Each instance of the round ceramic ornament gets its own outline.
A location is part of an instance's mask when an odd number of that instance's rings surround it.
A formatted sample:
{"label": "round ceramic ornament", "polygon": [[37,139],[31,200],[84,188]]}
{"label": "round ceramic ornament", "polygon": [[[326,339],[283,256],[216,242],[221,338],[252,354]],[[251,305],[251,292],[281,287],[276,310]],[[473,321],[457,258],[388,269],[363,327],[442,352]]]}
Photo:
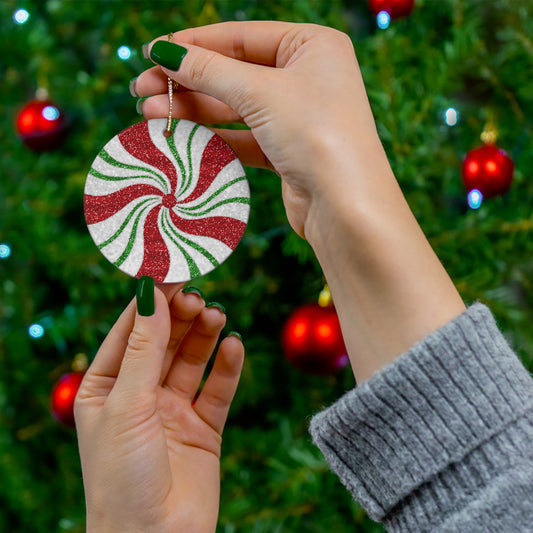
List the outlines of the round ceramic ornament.
{"label": "round ceramic ornament", "polygon": [[250,211],[250,191],[243,167],[233,150],[218,136],[206,127],[187,120],[173,118],[168,138],[165,134],[166,119],[152,119],[134,125],[121,132],[105,145],[94,161],[87,178],[84,194],[85,218],[92,238],[104,256],[122,271],[134,277],[149,276],[159,283],[185,282],[209,272],[225,260],[237,246],[245,230]]}

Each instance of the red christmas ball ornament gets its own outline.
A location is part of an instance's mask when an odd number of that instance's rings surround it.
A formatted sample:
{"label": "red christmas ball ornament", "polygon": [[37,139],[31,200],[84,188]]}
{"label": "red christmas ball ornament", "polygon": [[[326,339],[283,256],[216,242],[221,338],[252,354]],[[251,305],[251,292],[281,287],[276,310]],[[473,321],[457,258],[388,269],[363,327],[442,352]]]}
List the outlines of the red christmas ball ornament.
{"label": "red christmas ball ornament", "polygon": [[333,306],[322,307],[317,304],[309,304],[301,307],[292,313],[285,324],[282,334],[282,343],[285,354],[290,363],[297,368],[307,373],[321,375],[333,373],[347,365],[348,358],[337,314]]}
{"label": "red christmas ball ornament", "polygon": [[56,105],[48,99],[44,100],[37,99],[29,102],[20,112],[17,117],[16,124],[17,132],[25,144],[32,150],[38,152],[52,150],[58,148],[65,138],[66,134],[66,124],[65,117]]}
{"label": "red christmas ball ornament", "polygon": [[415,0],[369,0],[369,7],[376,17],[381,12],[387,12],[392,19],[404,17],[410,15],[414,7]]}
{"label": "red christmas ball ornament", "polygon": [[505,151],[492,144],[487,144],[470,151],[466,156],[462,165],[462,177],[464,185],[469,192],[475,189],[479,190],[482,194],[484,198],[487,198],[506,193],[510,186],[513,178],[514,164],[512,160]]}
{"label": "red christmas ball ornament", "polygon": [[52,390],[51,400],[52,412],[57,419],[66,425],[74,426],[74,401],[84,375],[82,372],[72,372],[62,376]]}

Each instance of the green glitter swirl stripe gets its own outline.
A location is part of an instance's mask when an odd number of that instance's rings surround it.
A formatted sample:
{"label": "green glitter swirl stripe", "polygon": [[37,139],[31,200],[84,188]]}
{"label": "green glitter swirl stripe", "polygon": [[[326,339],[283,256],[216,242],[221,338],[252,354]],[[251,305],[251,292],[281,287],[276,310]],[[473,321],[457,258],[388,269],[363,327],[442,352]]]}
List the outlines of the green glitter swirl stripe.
{"label": "green glitter swirl stripe", "polygon": [[[164,191],[167,195],[170,191],[169,190],[168,184],[161,176],[151,169],[133,165],[128,164],[120,162],[115,159],[103,149],[102,149],[100,153],[98,154],[100,158],[110,165],[118,167],[127,170],[135,170],[148,173],[153,175],[164,187]],[[149,176],[146,176],[148,179],[154,179]],[[132,179],[132,177],[124,178],[125,179]]]}
{"label": "green glitter swirl stripe", "polygon": [[183,191],[186,191],[189,187],[192,180],[192,158],[191,151],[192,141],[196,131],[200,128],[200,124],[196,124],[191,131],[188,138],[187,145],[188,170],[188,174],[181,187],[175,197],[179,197]]}
{"label": "green glitter swirl stripe", "polygon": [[208,209],[204,211],[200,212],[189,212],[188,210],[194,208],[178,208],[176,205],[175,209],[180,211],[189,216],[193,217],[197,217],[205,215],[210,213],[219,206],[232,203],[238,203],[245,204],[249,205],[250,201],[248,197],[235,197],[233,198],[225,199],[212,206]]}
{"label": "green glitter swirl stripe", "polygon": [[116,239],[120,235],[121,235],[136,211],[149,202],[157,201],[157,198],[149,198],[144,200],[140,203],[135,206],[127,216],[120,228],[116,231],[114,235],[109,238],[104,242],[98,245],[98,249],[102,249],[108,245]]}
{"label": "green glitter swirl stripe", "polygon": [[190,135],[188,139],[187,150],[189,166],[189,172],[188,177],[187,188],[188,188],[191,182],[192,178],[192,160],[191,149],[193,137],[198,129],[199,129],[200,125],[198,123],[192,130]]}
{"label": "green glitter swirl stripe", "polygon": [[[175,145],[174,139],[174,135],[172,135],[166,138],[167,144],[169,148],[175,159],[178,163],[183,181],[186,179],[186,172],[185,167]],[[181,119],[173,119],[171,126],[174,132],[176,126]]]}
{"label": "green glitter swirl stripe", "polygon": [[136,236],[138,225],[141,217],[146,211],[151,206],[146,206],[138,215],[135,220],[129,240],[127,245],[121,256],[113,263],[115,266],[120,267],[129,255],[133,247]]}
{"label": "green glitter swirl stripe", "polygon": [[154,179],[154,177],[146,175],[121,177],[119,176],[111,176],[105,175],[101,173],[92,167],[90,170],[89,174],[97,178],[107,181],[119,181],[135,179],[148,179],[154,181],[158,186],[161,185],[161,182]]}
{"label": "green glitter swirl stripe", "polygon": [[213,199],[220,194],[229,187],[236,183],[247,179],[243,176],[235,179],[227,183],[210,196],[210,197],[201,203],[195,206],[189,207],[184,207],[180,205],[177,205],[176,208],[186,211],[199,209],[209,203]]}
{"label": "green glitter swirl stripe", "polygon": [[[191,247],[197,251],[209,260],[214,267],[216,267],[220,264],[214,256],[207,250],[200,245],[186,238],[182,235],[176,231],[168,217],[168,212],[169,211],[165,210],[165,219],[170,229],[176,238],[180,240]],[[173,242],[175,242],[173,238]]]}
{"label": "green glitter swirl stripe", "polygon": [[[160,214],[161,222],[161,227],[165,233],[174,244],[182,253],[186,261],[189,268],[190,279],[196,278],[202,274],[191,256],[188,253],[177,241],[172,235],[169,230],[171,230],[174,234],[174,231],[168,220],[168,214],[166,210],[161,210]],[[168,229],[167,229],[166,225],[168,225]]]}
{"label": "green glitter swirl stripe", "polygon": [[187,154],[189,165],[189,171],[188,178],[186,186],[184,190],[188,189],[192,180],[192,160],[191,149],[193,137],[198,129],[199,129],[200,125],[196,125],[192,130],[188,139],[187,150]]}

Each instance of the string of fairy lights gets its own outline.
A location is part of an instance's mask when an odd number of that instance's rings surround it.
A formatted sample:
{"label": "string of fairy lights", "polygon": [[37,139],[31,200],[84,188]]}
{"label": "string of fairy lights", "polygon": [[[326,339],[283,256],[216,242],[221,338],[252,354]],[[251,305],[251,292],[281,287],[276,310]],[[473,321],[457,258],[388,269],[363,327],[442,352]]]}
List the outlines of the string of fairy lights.
{"label": "string of fairy lights", "polygon": [[[15,11],[13,15],[13,20],[16,24],[20,25],[24,25],[30,20],[31,16],[29,12],[25,9],[22,8]],[[118,57],[122,60],[129,60],[132,56],[132,51],[130,47],[126,45],[122,45],[117,48],[116,52]]]}

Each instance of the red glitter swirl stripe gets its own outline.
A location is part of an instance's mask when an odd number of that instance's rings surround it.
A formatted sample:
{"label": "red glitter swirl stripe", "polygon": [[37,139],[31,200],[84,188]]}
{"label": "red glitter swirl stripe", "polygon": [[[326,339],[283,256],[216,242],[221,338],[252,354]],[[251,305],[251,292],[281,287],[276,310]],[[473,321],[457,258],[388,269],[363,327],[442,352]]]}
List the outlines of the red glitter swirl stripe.
{"label": "red glitter swirl stripe", "polygon": [[84,195],[84,207],[87,224],[93,224],[105,220],[118,212],[132,201],[146,195],[156,195],[163,196],[162,191],[155,187],[142,184],[137,185],[132,185],[108,195],[100,196]]}
{"label": "red glitter swirl stripe", "polygon": [[158,219],[162,206],[161,204],[152,209],[146,218],[144,225],[144,253],[143,262],[135,277],[139,278],[144,275],[153,277],[155,281],[159,283],[164,281],[168,273],[170,266],[170,256],[166,245],[162,237],[159,228]]}
{"label": "red glitter swirl stripe", "polygon": [[236,155],[223,139],[216,135],[214,135],[207,144],[203,152],[200,167],[198,183],[190,195],[178,202],[180,204],[191,202],[199,197],[206,191],[217,176],[224,167],[236,158]]}
{"label": "red glitter swirl stripe", "polygon": [[233,251],[239,242],[246,228],[246,224],[237,219],[220,216],[208,217],[198,220],[184,219],[178,216],[173,210],[169,210],[170,217],[175,227],[182,232],[192,235],[209,237],[214,238],[224,243]]}
{"label": "red glitter swirl stripe", "polygon": [[169,179],[170,185],[170,193],[175,194],[177,186],[177,175],[175,166],[172,162],[153,142],[149,134],[148,121],[143,121],[130,127],[118,134],[119,140],[126,151],[136,158],[146,163],[159,169]]}

